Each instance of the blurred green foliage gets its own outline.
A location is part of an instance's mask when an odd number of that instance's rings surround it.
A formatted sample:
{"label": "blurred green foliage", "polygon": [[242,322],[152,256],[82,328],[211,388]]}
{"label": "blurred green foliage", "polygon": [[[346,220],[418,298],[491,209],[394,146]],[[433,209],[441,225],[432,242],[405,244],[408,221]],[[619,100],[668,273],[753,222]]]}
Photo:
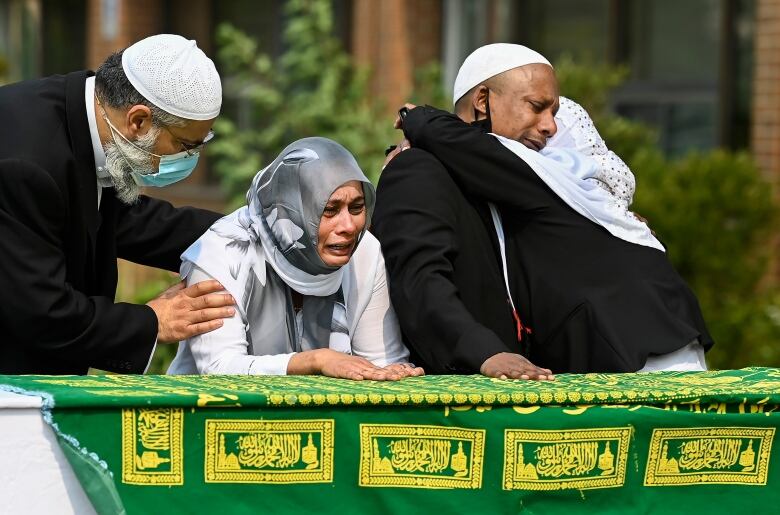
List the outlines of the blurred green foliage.
{"label": "blurred green foliage", "polygon": [[8,68],[8,62],[4,56],[0,55],[0,85],[5,84],[7,80]]}
{"label": "blurred green foliage", "polygon": [[[289,0],[285,5],[286,26],[283,34],[284,52],[276,59],[260,51],[255,40],[229,24],[221,24],[217,29],[218,59],[225,76],[225,95],[236,105],[233,117],[222,117],[215,123],[215,131],[221,136],[208,148],[215,161],[215,167],[235,205],[243,204],[246,190],[255,173],[273,160],[284,147],[298,139],[311,136],[328,137],[342,144],[355,156],[363,171],[375,183],[384,161],[384,149],[401,138],[400,132],[393,130],[393,118],[387,115],[387,106],[370,93],[368,81],[370,69],[356,65],[333,32],[334,24],[330,0]],[[441,87],[441,71],[438,62],[415,70],[415,92],[409,97],[412,102],[424,101],[436,105],[444,104],[445,97]]]}
{"label": "blurred green foliage", "polygon": [[667,246],[669,256],[676,268],[697,294],[716,345],[709,357],[713,367],[734,368],[751,365],[780,365],[780,349],[776,344],[780,336],[780,327],[771,314],[778,309],[778,298],[760,284],[766,274],[771,238],[777,226],[777,207],[769,187],[749,155],[718,150],[705,154],[693,153],[679,160],[666,161],[650,152],[635,157],[632,165],[639,181],[634,208],[647,218]]}
{"label": "blurred green foliage", "polygon": [[368,94],[368,70],[355,65],[333,33],[333,20],[330,2],[326,0],[290,0],[285,4],[286,23],[283,37],[285,50],[276,60],[259,51],[255,41],[231,25],[223,24],[217,29],[218,58],[225,76],[225,96],[237,100],[238,116],[247,126],[239,126],[235,120],[223,117],[216,122],[215,131],[221,135],[210,148],[225,187],[240,203],[253,175],[272,160],[286,145],[302,137],[323,136],[338,141],[353,153],[366,174],[375,179],[381,167],[386,146],[397,137],[384,111],[384,105]]}
{"label": "blurred green foliage", "polygon": [[[771,189],[747,154],[716,151],[669,160],[657,149],[657,134],[645,125],[615,115],[608,110],[610,94],[627,77],[628,69],[582,63],[564,57],[555,64],[562,94],[579,102],[590,112],[607,145],[627,162],[638,179],[633,210],[645,217],[667,247],[669,258],[696,293],[717,346],[707,356],[712,368],[736,368],[751,365],[780,366],[780,297],[761,285],[765,278],[770,238],[777,226],[778,207],[770,194]],[[369,177],[376,181],[387,144],[400,139],[383,104],[369,93],[368,70],[355,65],[333,34],[332,13],[329,0],[290,0],[286,5],[287,24],[284,33],[284,51],[276,60],[261,52],[251,38],[227,24],[218,28],[219,59],[223,70],[226,97],[237,99],[235,112],[219,118],[215,129],[221,136],[209,148],[217,170],[236,205],[241,204],[252,176],[291,142],[305,136],[327,136],[347,146]],[[449,106],[441,81],[438,63],[418,70],[412,103]],[[152,372],[163,373],[175,352],[175,346],[160,345],[154,358]],[[136,302],[145,302],[169,285],[162,279],[139,294]]]}

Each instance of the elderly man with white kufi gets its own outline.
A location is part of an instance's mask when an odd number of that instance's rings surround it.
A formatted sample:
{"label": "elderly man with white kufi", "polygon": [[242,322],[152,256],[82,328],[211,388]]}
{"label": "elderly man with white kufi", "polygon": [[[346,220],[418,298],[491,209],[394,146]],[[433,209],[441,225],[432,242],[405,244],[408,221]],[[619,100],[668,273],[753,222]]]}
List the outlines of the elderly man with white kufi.
{"label": "elderly man with white kufi", "polygon": [[[524,354],[534,363],[557,372],[630,372],[654,370],[705,370],[704,351],[713,345],[695,295],[671,265],[663,246],[644,223],[616,204],[608,191],[598,185],[599,163],[572,144],[547,145],[557,131],[555,116],[559,104],[558,87],[552,66],[541,55],[521,45],[495,44],[478,49],[464,61],[455,83],[453,98],[456,115],[429,107],[409,106],[401,124],[408,141],[415,150],[432,154],[466,195],[489,203],[490,217],[498,245],[506,296],[514,314]],[[487,359],[480,370],[487,375],[509,377],[519,358],[506,355]],[[385,252],[388,264],[392,260],[391,252]],[[596,139],[595,129],[587,138]]]}
{"label": "elderly man with white kufi", "polygon": [[212,134],[211,127],[221,108],[222,88],[215,66],[194,41],[175,35],[154,35],[108,57],[95,72],[79,71],[0,87],[0,107],[6,119],[0,139],[0,232],[6,248],[0,255],[0,320],[5,342],[0,348],[0,373],[51,374],[84,374],[91,367],[114,372],[141,373],[147,368],[156,343],[170,343],[217,328],[234,313],[232,299],[215,280],[186,288],[179,284],[142,306],[115,302],[118,258],[177,272],[181,255],[221,214],[194,208],[174,208],[169,203],[140,194],[140,187],[163,187],[189,177]]}

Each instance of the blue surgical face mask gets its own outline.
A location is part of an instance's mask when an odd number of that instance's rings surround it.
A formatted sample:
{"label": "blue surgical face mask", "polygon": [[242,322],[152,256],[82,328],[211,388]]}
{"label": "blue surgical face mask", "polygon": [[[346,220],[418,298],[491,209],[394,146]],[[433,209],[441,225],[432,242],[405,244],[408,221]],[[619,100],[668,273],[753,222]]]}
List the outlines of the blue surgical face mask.
{"label": "blue surgical face mask", "polygon": [[199,153],[191,153],[184,151],[170,155],[160,155],[149,152],[139,147],[127,138],[113,126],[103,110],[103,115],[104,119],[109,126],[112,132],[112,138],[116,133],[124,140],[138,149],[152,156],[159,158],[158,173],[143,173],[133,170],[132,175],[133,180],[140,186],[163,187],[167,186],[187,178],[192,172],[196,166],[199,158]]}
{"label": "blue surgical face mask", "polygon": [[150,174],[142,174],[137,172],[133,172],[133,178],[138,185],[143,186],[162,187],[167,186],[187,178],[193,171],[198,161],[199,155],[198,153],[190,155],[186,152],[180,152],[176,154],[158,156],[160,160],[158,172]]}

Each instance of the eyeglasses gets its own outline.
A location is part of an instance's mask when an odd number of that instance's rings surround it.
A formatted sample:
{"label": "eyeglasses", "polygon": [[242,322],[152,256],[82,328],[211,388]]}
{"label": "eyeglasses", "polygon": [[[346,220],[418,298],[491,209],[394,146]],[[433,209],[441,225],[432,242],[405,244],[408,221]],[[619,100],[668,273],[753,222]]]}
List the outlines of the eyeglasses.
{"label": "eyeglasses", "polygon": [[215,134],[211,129],[201,142],[196,144],[191,143],[183,141],[172,132],[167,126],[163,126],[163,127],[185,151],[189,157],[200,153],[206,144],[214,138]]}

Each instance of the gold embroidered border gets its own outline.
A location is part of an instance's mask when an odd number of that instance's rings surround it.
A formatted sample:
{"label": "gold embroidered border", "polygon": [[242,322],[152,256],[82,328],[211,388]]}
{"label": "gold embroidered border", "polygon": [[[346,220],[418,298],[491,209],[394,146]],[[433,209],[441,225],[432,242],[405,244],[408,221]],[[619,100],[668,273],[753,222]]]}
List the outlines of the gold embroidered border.
{"label": "gold embroidered border", "polygon": [[[183,410],[179,408],[157,408],[152,410],[140,409],[122,409],[122,482],[127,484],[144,485],[183,485]],[[169,418],[168,441],[170,457],[169,471],[161,471],[147,470],[139,468],[143,455],[138,455],[138,415],[146,411],[158,411],[166,413]],[[156,451],[146,451],[154,454],[154,458],[159,458]]]}
{"label": "gold embroidered border", "polygon": [[[775,428],[751,427],[698,427],[696,428],[672,428],[654,429],[651,437],[644,481],[644,486],[668,486],[712,484],[766,485]],[[750,448],[754,455],[754,466],[751,471],[711,470],[695,472],[680,472],[678,467],[670,467],[668,456],[664,454],[665,444],[668,446],[669,441],[694,438],[719,438],[727,439],[759,440],[758,449]]]}
{"label": "gold embroidered border", "polygon": [[[205,423],[205,483],[327,483],[333,481],[334,437],[335,420],[331,419],[301,420],[251,420],[229,419],[207,419]],[[219,466],[220,437],[229,433],[243,433],[306,434],[319,433],[320,446],[316,466],[310,469],[229,469]]]}
{"label": "gold embroidered border", "polygon": [[[402,384],[367,383],[347,386],[324,377],[304,376],[279,378],[262,376],[244,377],[240,382],[233,376],[167,376],[161,377],[110,375],[66,379],[45,377],[30,379],[36,383],[60,386],[71,385],[97,396],[137,396],[141,394],[154,397],[169,396],[185,397],[200,402],[197,406],[226,406],[260,402],[274,406],[341,405],[443,405],[459,404],[486,405],[527,405],[612,404],[616,402],[632,404],[656,404],[683,400],[688,401],[704,398],[710,402],[714,396],[744,397],[743,405],[764,405],[770,411],[776,411],[780,392],[780,372],[774,369],[750,368],[739,371],[679,372],[658,372],[635,374],[576,374],[561,376],[555,384],[545,385],[478,377],[447,376],[412,378]],[[757,391],[768,399],[759,403],[756,399]],[[198,397],[206,390],[210,396],[207,400]]]}
{"label": "gold embroidered border", "polygon": [[[631,427],[558,430],[505,430],[503,490],[547,490],[612,488],[624,486],[629,443],[632,431]],[[600,476],[572,477],[567,478],[541,479],[532,475],[520,479],[516,478],[524,474],[516,468],[521,466],[516,446],[526,443],[553,444],[560,442],[570,443],[585,442],[615,442],[611,473]],[[525,467],[535,467],[528,462]],[[609,454],[613,452],[610,446]]]}
{"label": "gold embroidered border", "polygon": [[[359,485],[363,487],[401,487],[435,489],[480,489],[482,485],[482,476],[484,453],[485,430],[440,426],[392,424],[360,424],[360,452]],[[374,445],[378,438],[412,438],[418,441],[431,441],[454,440],[458,442],[457,458],[454,454],[449,460],[457,460],[457,465],[451,464],[450,468],[460,470],[458,477],[439,475],[432,473],[398,473],[391,470],[378,472],[372,464]],[[462,452],[462,445],[469,441],[470,447],[468,455]]]}

